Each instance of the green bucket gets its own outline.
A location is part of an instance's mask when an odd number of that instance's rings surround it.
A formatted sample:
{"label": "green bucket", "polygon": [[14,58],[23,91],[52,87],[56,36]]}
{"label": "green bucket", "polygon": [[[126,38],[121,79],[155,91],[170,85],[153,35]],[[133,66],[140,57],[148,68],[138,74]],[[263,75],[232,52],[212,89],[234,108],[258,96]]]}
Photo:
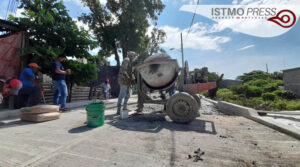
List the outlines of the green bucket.
{"label": "green bucket", "polygon": [[105,108],[105,104],[103,103],[92,103],[88,105],[87,105],[86,109],[87,113],[87,126],[90,127],[98,127],[104,125],[105,116],[104,112]]}

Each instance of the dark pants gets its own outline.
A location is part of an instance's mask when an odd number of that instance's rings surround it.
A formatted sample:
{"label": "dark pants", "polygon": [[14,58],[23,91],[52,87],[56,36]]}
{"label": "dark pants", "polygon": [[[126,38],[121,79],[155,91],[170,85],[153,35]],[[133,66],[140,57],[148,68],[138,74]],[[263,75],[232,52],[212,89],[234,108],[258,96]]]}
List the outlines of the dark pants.
{"label": "dark pants", "polygon": [[24,107],[29,107],[34,106],[40,104],[42,97],[40,89],[36,87],[28,87],[26,88],[22,88],[19,92],[19,103],[21,108]]}

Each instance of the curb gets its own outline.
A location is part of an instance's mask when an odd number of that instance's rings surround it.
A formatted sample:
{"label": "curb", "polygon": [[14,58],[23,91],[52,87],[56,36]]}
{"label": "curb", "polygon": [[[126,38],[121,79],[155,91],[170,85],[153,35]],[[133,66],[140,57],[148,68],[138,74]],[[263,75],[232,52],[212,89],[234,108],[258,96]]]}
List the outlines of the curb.
{"label": "curb", "polygon": [[206,98],[206,97],[201,95],[200,97],[202,97],[200,98],[206,101],[214,104],[215,105],[219,104],[217,103],[219,102],[211,99]]}
{"label": "curb", "polygon": [[293,129],[284,125],[279,125],[278,123],[268,120],[268,121],[259,116],[256,110],[238,105],[222,101],[219,101],[217,105],[220,111],[224,113],[224,114],[241,116],[245,117],[259,123],[269,127],[273,129],[281,132],[300,140],[300,133],[295,129]]}
{"label": "curb", "polygon": [[243,116],[247,118],[250,118],[254,116],[259,116],[256,110],[242,106],[234,104],[227,102],[222,101],[218,102],[217,106],[221,112],[223,112],[225,114],[232,115]]}

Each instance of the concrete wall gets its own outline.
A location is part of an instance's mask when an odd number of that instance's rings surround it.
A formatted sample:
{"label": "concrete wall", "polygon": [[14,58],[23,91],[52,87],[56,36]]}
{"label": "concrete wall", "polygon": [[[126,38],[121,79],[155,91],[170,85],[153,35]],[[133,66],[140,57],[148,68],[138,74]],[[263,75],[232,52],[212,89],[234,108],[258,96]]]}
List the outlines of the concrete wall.
{"label": "concrete wall", "polygon": [[111,92],[112,97],[118,97],[120,88],[118,83],[118,79],[119,67],[113,66],[106,66],[99,69],[100,70],[98,74],[98,79],[92,83],[94,84],[92,85],[99,85],[104,82],[106,78],[110,78]]}
{"label": "concrete wall", "polygon": [[284,69],[283,74],[284,86],[285,90],[289,90],[296,94],[299,98],[300,96],[300,68],[295,68],[297,69],[285,70]]}

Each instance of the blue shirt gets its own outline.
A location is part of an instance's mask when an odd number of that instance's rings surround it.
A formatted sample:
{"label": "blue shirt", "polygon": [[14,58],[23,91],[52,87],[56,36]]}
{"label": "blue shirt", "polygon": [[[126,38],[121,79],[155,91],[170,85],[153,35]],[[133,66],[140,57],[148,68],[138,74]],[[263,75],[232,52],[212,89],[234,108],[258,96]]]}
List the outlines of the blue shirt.
{"label": "blue shirt", "polygon": [[31,78],[35,79],[35,75],[33,71],[31,71],[33,70],[29,68],[25,68],[21,73],[20,76],[20,80],[23,84],[22,88],[32,87],[36,87],[35,86],[28,78],[29,77],[33,77]]}
{"label": "blue shirt", "polygon": [[52,71],[51,69],[52,75],[52,79],[55,80],[65,80],[66,76],[65,74],[59,74],[55,72],[56,69],[64,71],[64,68],[61,63],[57,60],[53,62],[52,67]]}

